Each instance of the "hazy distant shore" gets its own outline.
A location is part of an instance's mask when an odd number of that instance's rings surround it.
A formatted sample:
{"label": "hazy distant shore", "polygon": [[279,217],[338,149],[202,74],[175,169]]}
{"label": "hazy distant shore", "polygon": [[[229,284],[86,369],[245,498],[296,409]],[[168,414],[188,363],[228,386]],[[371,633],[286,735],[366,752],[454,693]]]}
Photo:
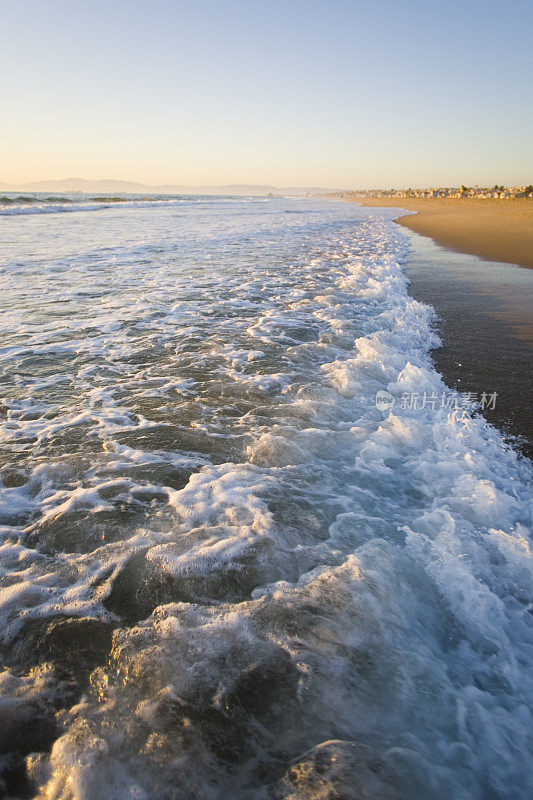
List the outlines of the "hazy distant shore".
{"label": "hazy distant shore", "polygon": [[274,195],[291,195],[322,194],[336,190],[310,186],[287,186],[281,187],[272,185],[260,184],[185,185],[181,184],[163,184],[153,185],[130,181],[109,179],[91,180],[80,178],[35,181],[19,184],[10,184],[0,180],[0,192],[10,193],[15,192],[21,193],[30,192],[71,193],[76,192],[88,193],[139,194],[232,195],[257,196]]}
{"label": "hazy distant shore", "polygon": [[431,198],[354,198],[360,205],[374,207],[396,207],[418,213],[406,216],[401,209],[396,222],[423,235],[432,237],[435,241],[444,246],[493,261],[512,263],[533,269],[533,201],[528,199],[498,200]]}

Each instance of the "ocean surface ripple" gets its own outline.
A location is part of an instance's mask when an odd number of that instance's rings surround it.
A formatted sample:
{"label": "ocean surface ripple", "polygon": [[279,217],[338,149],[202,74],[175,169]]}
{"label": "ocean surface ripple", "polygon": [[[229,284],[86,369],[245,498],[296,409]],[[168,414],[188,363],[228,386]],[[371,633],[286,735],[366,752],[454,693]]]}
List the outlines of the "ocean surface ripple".
{"label": "ocean surface ripple", "polygon": [[[433,309],[411,299],[402,267],[409,245],[388,209],[374,210],[322,199],[198,198],[81,202],[75,197],[2,204],[0,400],[0,624],[4,668],[0,675],[3,788],[10,796],[70,800],[273,800],[378,798],[382,800],[525,800],[532,797],[533,589],[529,534],[531,523],[531,468],[473,408],[453,410],[440,402],[447,390],[429,355],[436,343]],[[413,393],[439,399],[414,409],[401,399]],[[376,408],[377,391],[393,395],[393,407]]]}

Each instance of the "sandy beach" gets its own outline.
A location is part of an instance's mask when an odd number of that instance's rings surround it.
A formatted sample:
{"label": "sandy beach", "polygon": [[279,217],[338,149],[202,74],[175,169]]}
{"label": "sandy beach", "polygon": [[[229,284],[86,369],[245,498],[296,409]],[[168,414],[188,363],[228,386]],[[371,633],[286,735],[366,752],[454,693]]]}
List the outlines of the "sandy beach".
{"label": "sandy beach", "polygon": [[462,252],[483,257],[489,260],[516,264],[525,267],[533,268],[533,202],[528,199],[499,200],[407,198],[353,198],[361,205],[375,207],[396,207],[418,212],[412,215],[399,214],[397,222],[420,234],[431,237],[438,243]]}

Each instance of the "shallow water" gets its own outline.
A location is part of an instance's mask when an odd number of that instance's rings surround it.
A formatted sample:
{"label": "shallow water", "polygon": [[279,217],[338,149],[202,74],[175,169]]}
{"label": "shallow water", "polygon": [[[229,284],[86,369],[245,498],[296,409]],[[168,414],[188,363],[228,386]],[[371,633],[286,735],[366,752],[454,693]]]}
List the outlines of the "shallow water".
{"label": "shallow water", "polygon": [[[532,587],[528,532],[531,521],[530,468],[488,423],[442,382],[428,354],[437,343],[432,309],[410,298],[403,268],[410,243],[388,211],[317,199],[185,198],[152,204],[136,201],[72,213],[12,213],[1,220],[2,454],[0,619],[5,670],[0,676],[4,781],[12,796],[97,799],[310,798],[529,798],[533,790],[531,732]],[[392,394],[393,408],[376,407],[376,391]],[[427,395],[423,406],[405,399]]]}

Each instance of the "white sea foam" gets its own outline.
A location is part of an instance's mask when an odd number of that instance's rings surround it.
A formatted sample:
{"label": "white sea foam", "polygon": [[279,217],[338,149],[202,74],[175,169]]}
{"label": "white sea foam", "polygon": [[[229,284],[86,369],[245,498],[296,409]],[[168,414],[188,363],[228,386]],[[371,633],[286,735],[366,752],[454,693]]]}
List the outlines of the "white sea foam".
{"label": "white sea foam", "polygon": [[[377,212],[322,200],[280,200],[182,205],[180,218],[169,205],[103,210],[98,224],[64,215],[55,228],[14,219],[0,269],[13,295],[0,320],[4,344],[1,359],[5,389],[0,441],[7,457],[0,506],[0,615],[8,669],[0,679],[0,698],[15,733],[37,715],[51,733],[20,748],[35,791],[44,798],[320,798],[325,796],[399,798],[527,798],[531,797],[532,593],[530,468],[474,410],[402,407],[405,391],[440,395],[445,388],[431,361],[433,311],[410,298],[402,267],[408,244],[386,210]],[[378,390],[390,392],[396,403],[386,414],[375,407]]]}
{"label": "white sea foam", "polygon": [[133,209],[172,206],[178,206],[184,203],[188,204],[216,202],[216,198],[179,196],[175,195],[149,195],[145,196],[135,195],[107,195],[91,196],[87,194],[76,193],[68,194],[64,196],[44,193],[34,193],[23,195],[13,192],[0,196],[0,216],[24,215],[109,210],[117,207]]}

